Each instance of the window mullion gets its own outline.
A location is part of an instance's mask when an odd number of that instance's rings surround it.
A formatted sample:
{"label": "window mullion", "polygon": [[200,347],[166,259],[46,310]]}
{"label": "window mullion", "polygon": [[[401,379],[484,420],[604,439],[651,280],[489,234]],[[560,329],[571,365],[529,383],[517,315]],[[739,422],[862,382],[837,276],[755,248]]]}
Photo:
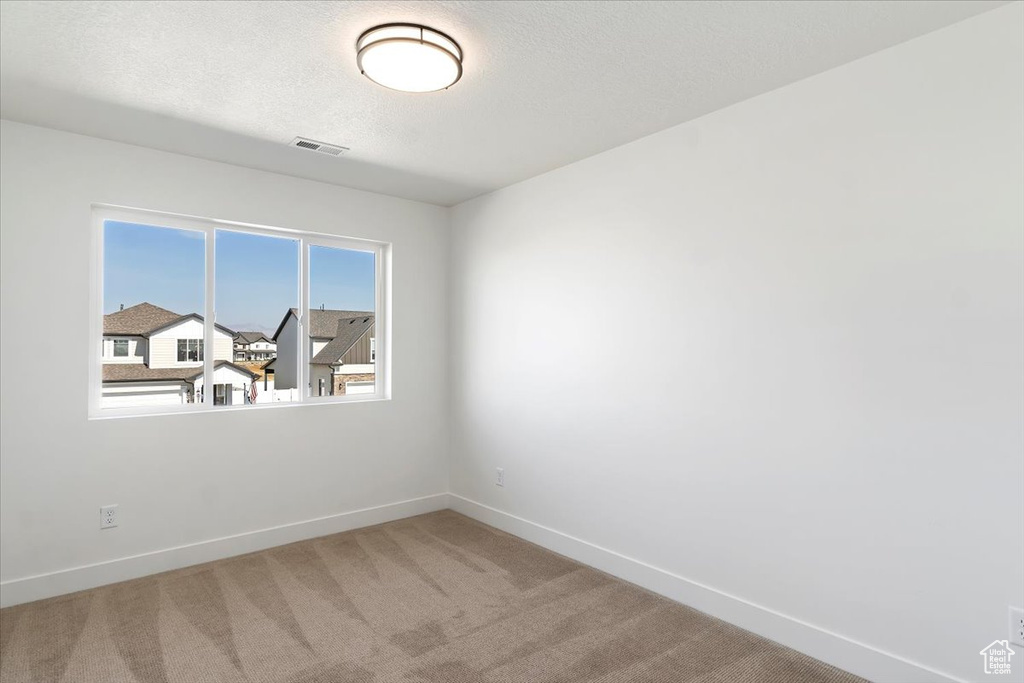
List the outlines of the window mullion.
{"label": "window mullion", "polygon": [[203,382],[203,409],[212,407],[214,403],[214,340],[216,316],[215,309],[215,272],[216,256],[215,252],[216,234],[215,229],[207,227],[205,231],[206,255],[206,271],[204,327]]}
{"label": "window mullion", "polygon": [[390,265],[385,261],[390,255],[383,246],[378,246],[375,250],[375,309],[376,343],[374,364],[375,384],[375,397],[384,398],[388,396],[390,357],[391,346],[388,342],[390,336],[388,314],[390,310],[389,294],[386,288],[387,277],[386,270]]}
{"label": "window mullion", "polygon": [[299,266],[300,292],[298,330],[298,357],[300,365],[297,375],[299,379],[298,385],[299,393],[298,402],[306,401],[310,390],[309,365],[310,361],[311,343],[307,332],[309,323],[309,242],[304,238],[300,238],[300,261]]}

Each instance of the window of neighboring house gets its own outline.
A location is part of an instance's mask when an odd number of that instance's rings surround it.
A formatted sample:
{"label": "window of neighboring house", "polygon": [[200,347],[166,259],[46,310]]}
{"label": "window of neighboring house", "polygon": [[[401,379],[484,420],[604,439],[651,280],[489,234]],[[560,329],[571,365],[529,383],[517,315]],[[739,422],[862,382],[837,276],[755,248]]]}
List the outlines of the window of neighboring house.
{"label": "window of neighboring house", "polygon": [[214,405],[227,405],[231,404],[231,398],[233,387],[231,384],[226,384],[223,383],[214,385]]}
{"label": "window of neighboring house", "polygon": [[[388,384],[382,380],[389,366],[377,357],[376,339],[387,332],[377,318],[386,299],[388,244],[110,207],[95,207],[94,211],[96,286],[93,290],[93,340],[102,345],[104,336],[112,343],[106,365],[98,353],[90,370],[90,416],[200,411],[223,405],[246,409],[286,402],[366,400],[388,398]],[[111,360],[129,357],[131,337],[145,338],[145,351],[140,351],[139,363],[115,365]],[[249,346],[237,337],[237,330],[258,330],[266,338]],[[208,391],[183,392],[181,387],[205,385]],[[345,388],[350,384],[364,394],[354,398]]]}
{"label": "window of neighboring house", "polygon": [[200,362],[204,360],[204,339],[177,339],[177,361],[181,363],[188,362]]}

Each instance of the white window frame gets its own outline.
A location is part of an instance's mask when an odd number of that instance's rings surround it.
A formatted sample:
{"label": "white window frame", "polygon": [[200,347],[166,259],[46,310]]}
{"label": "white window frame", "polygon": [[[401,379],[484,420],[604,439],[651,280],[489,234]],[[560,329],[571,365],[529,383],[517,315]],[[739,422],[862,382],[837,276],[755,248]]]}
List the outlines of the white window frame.
{"label": "white window frame", "polygon": [[[176,362],[186,364],[198,362],[203,362],[204,358],[198,357],[205,354],[205,339],[181,338],[175,338],[176,358]],[[197,342],[196,347],[197,360],[194,361],[189,359],[191,342]],[[185,343],[185,359],[181,360],[178,356],[180,353],[180,347],[183,340]]]}
{"label": "white window frame", "polygon": [[[323,404],[391,400],[390,288],[391,243],[288,228],[259,225],[103,204],[92,204],[90,301],[89,376],[89,419],[97,419],[220,411],[246,411],[273,410]],[[298,397],[296,401],[235,405],[214,405],[210,391],[210,401],[170,406],[102,407],[104,228],[106,220],[201,232],[205,234],[205,272],[204,349],[212,349],[216,320],[215,301],[216,231],[221,230],[292,239],[299,243],[298,283],[299,301],[298,335],[299,339]],[[375,371],[376,389],[375,393],[318,397],[310,383],[311,346],[308,342],[307,323],[309,315],[309,246],[320,246],[373,253],[375,260],[375,326],[376,352]],[[209,383],[204,378],[214,378],[214,353],[204,354],[203,366],[204,386]]]}

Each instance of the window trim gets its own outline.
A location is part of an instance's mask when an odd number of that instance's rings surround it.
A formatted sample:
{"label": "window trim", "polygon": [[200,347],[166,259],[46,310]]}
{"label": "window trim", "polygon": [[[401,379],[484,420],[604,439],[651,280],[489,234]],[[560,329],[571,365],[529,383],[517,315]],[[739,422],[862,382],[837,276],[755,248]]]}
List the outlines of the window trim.
{"label": "window trim", "polygon": [[[130,354],[130,340],[127,338],[112,338],[112,353],[111,358],[128,358]],[[123,345],[124,351],[123,355],[118,353],[118,347],[119,343]]]}
{"label": "window trim", "polygon": [[[276,227],[105,204],[93,203],[92,207],[90,301],[89,378],[88,418],[97,419],[235,410],[285,409],[313,405],[391,400],[390,361],[391,243],[291,228]],[[102,407],[103,284],[104,224],[108,220],[203,232],[205,236],[205,273],[204,348],[212,348],[216,322],[215,301],[216,231],[221,230],[292,239],[299,242],[298,284],[299,388],[297,401],[236,405],[214,405],[212,401],[171,406]],[[318,397],[310,386],[311,344],[301,342],[309,336],[306,331],[309,314],[309,246],[347,249],[373,253],[375,258],[375,337],[377,341],[375,369],[377,387],[375,393]],[[214,354],[203,354],[203,378],[214,378]]]}

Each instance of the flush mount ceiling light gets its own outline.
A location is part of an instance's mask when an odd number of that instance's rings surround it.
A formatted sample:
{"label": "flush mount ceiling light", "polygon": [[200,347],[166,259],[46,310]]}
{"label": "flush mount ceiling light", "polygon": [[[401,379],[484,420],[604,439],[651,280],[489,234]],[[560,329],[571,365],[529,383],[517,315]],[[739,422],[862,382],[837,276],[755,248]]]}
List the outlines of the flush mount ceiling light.
{"label": "flush mount ceiling light", "polygon": [[357,41],[357,64],[361,73],[379,85],[395,90],[418,93],[443,90],[457,82],[462,76],[462,49],[451,37],[423,25],[404,23],[393,23],[374,27],[364,32]]}

